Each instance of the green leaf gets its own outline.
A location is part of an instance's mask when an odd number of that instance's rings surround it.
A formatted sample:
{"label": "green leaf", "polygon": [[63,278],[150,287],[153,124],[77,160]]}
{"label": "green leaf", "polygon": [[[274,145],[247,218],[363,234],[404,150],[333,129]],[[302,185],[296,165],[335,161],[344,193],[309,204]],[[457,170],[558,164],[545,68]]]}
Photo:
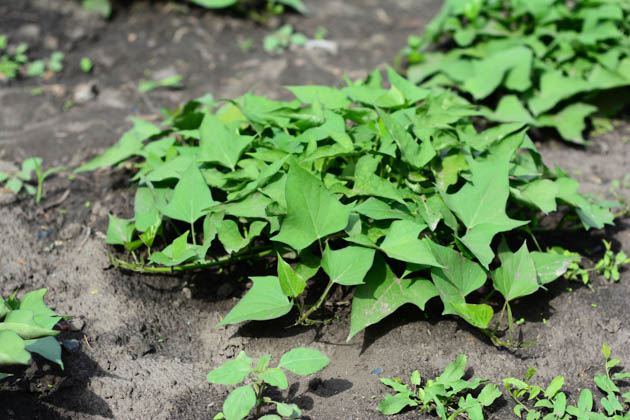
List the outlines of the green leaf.
{"label": "green leaf", "polygon": [[58,365],[63,371],[64,367],[61,355],[62,355],[62,350],[58,341],[52,337],[45,337],[31,340],[25,340],[25,349],[29,352],[38,354],[44,358]]}
{"label": "green leaf", "polygon": [[3,330],[5,331],[0,331],[0,366],[6,366],[18,364],[21,365],[27,365],[31,362],[31,357],[29,353],[25,348],[26,343],[20,336],[13,331]]}
{"label": "green leaf", "polygon": [[351,286],[363,284],[366,275],[372,266],[374,258],[375,251],[372,249],[354,246],[350,246],[337,250],[331,250],[327,245],[324,251],[321,266],[332,282],[347,286]]}
{"label": "green leaf", "polygon": [[450,303],[453,313],[458,315],[471,325],[477,328],[483,329],[487,329],[494,313],[492,307],[486,304],[453,303]]}
{"label": "green leaf", "polygon": [[214,204],[211,193],[204,179],[202,174],[196,165],[192,164],[182,175],[174,190],[173,195],[170,201],[163,211],[164,215],[176,220],[193,223],[206,213],[206,209]]}
{"label": "green leaf", "polygon": [[329,109],[334,109],[345,108],[351,103],[343,92],[328,86],[308,85],[310,86],[288,86],[287,88],[302,102],[309,104],[318,103]]}
{"label": "green leaf", "polygon": [[124,219],[118,218],[112,215],[109,215],[109,221],[106,238],[107,236],[106,243],[112,245],[125,245],[131,242],[132,240],[135,227],[133,219]]}
{"label": "green leaf", "polygon": [[376,256],[372,268],[368,273],[364,284],[356,288],[352,303],[351,325],[348,340],[365,328],[378,322],[395,311],[404,304],[411,303],[423,310],[427,301],[438,295],[436,288],[430,281],[422,279],[413,280],[397,278],[381,256]]}
{"label": "green leaf", "polygon": [[442,374],[438,376],[435,380],[436,383],[445,385],[450,387],[454,382],[463,378],[467,362],[467,358],[465,354],[459,354],[454,361],[447,365],[444,370]]}
{"label": "green leaf", "polygon": [[558,186],[554,181],[546,179],[540,179],[528,183],[519,189],[512,189],[512,193],[518,198],[537,207],[546,214],[553,212],[557,210],[556,200],[558,192]]}
{"label": "green leaf", "polygon": [[137,189],[134,202],[134,214],[135,228],[140,232],[145,232],[151,227],[159,223],[161,220],[160,214],[158,208],[159,205],[158,200],[152,188],[142,187]]}
{"label": "green leaf", "polygon": [[502,394],[496,384],[488,384],[483,387],[481,391],[477,397],[478,402],[484,407],[488,407],[493,404],[496,400],[502,396]]}
{"label": "green leaf", "polygon": [[211,162],[220,164],[232,170],[234,170],[244,149],[248,146],[252,139],[250,137],[239,135],[237,131],[229,127],[212,114],[205,114],[199,130],[200,134],[199,153],[199,161],[204,162]]}
{"label": "green leaf", "polygon": [[188,243],[189,230],[175,239],[174,241],[161,251],[152,253],[150,259],[151,262],[167,266],[176,266],[198,256],[197,252],[199,248],[198,246]]}
{"label": "green leaf", "polygon": [[230,7],[237,4],[238,0],[189,0],[193,3],[198,5],[202,7],[213,9],[218,9]]}
{"label": "green leaf", "polygon": [[241,420],[247,417],[252,409],[256,406],[256,393],[251,385],[244,385],[233,390],[228,396],[224,402],[223,407],[223,412],[226,420]]}
{"label": "green leaf", "polygon": [[259,236],[267,224],[266,222],[258,220],[253,221],[246,232],[244,236],[241,234],[239,226],[235,221],[228,219],[227,220],[223,220],[218,224],[217,231],[219,239],[223,245],[227,253],[231,254],[239,251],[248,246],[255,237]]}
{"label": "green leaf", "polygon": [[29,310],[24,310],[20,309],[9,312],[2,323],[0,323],[0,331],[12,331],[14,332],[24,339],[31,339],[49,336],[55,336],[59,334],[59,331],[55,331],[46,325],[42,325],[37,322],[35,318],[35,314]]}
{"label": "green leaf", "polygon": [[396,414],[400,412],[407,407],[415,407],[418,403],[412,399],[408,396],[403,394],[396,394],[394,395],[386,395],[380,403],[378,404],[377,409],[383,414],[388,416]]}
{"label": "green leaf", "polygon": [[226,316],[219,324],[220,326],[224,325],[235,324],[245,321],[254,320],[260,321],[278,318],[288,313],[292,309],[292,304],[283,292],[277,277],[269,276],[264,277],[252,277],[253,285],[249,291]]}
{"label": "green leaf", "polygon": [[302,417],[301,411],[297,405],[295,404],[276,403],[276,408],[278,413],[283,417],[293,419],[297,419]]}
{"label": "green leaf", "polygon": [[157,134],[161,131],[158,127],[148,122],[138,119],[132,119],[134,125],[132,129],[126,132],[114,146],[106,150],[106,152],[83,165],[78,168],[76,172],[92,171],[98,169],[113,166],[135,155],[139,154],[142,148],[144,140]]}
{"label": "green leaf", "polygon": [[579,262],[579,257],[568,255],[563,255],[551,252],[531,252],[530,255],[533,260],[539,283],[542,285],[547,284],[557,279],[566,273],[567,270],[572,263]]}
{"label": "green leaf", "polygon": [[438,267],[443,267],[437,261],[432,252],[431,243],[430,239],[418,239],[419,233],[427,226],[405,220],[402,220],[393,222],[384,240],[379,248],[390,257],[398,260],[417,264]]}
{"label": "green leaf", "polygon": [[295,298],[302,294],[306,286],[306,280],[299,276],[287,262],[279,255],[277,255],[277,269],[278,277],[282,291],[286,296]]}
{"label": "green leaf", "polygon": [[287,352],[282,356],[278,365],[279,368],[283,368],[295,374],[302,376],[307,376],[320,371],[330,364],[330,359],[318,350],[302,347],[298,347]]}
{"label": "green leaf", "polygon": [[261,380],[270,385],[278,388],[284,390],[288,388],[288,381],[283,371],[279,368],[268,368],[262,372],[259,376]]}
{"label": "green leaf", "polygon": [[46,328],[52,329],[62,318],[62,317],[56,315],[54,311],[49,308],[45,303],[44,298],[47,293],[47,289],[43,288],[27,292],[20,301],[19,309],[31,311],[33,313],[34,319],[38,324]]}
{"label": "green leaf", "polygon": [[457,215],[467,228],[466,233],[461,240],[479,260],[484,267],[488,267],[494,256],[490,244],[493,238],[497,233],[512,230],[528,222],[510,219],[505,212],[509,191],[509,164],[512,152],[499,149],[483,160],[469,160],[472,182],[465,185],[455,194],[444,194],[444,199],[449,208]]}
{"label": "green leaf", "polygon": [[275,241],[282,242],[299,251],[307,247],[314,242],[344,229],[347,225],[350,212],[350,208],[341,204],[325,187],[321,181],[295,163],[290,168],[286,184],[287,215],[281,223],[280,232],[270,239]]}
{"label": "green leaf", "polygon": [[536,269],[532,258],[528,250],[525,241],[517,253],[507,252],[499,254],[501,262],[501,266],[492,272],[492,277],[494,288],[501,293],[507,302],[518,298],[532,294],[539,289],[536,273]]}
{"label": "green leaf", "polygon": [[544,392],[545,397],[548,398],[553,398],[561,389],[564,384],[564,377],[560,376],[557,376],[553,378],[553,379],[547,387]]}
{"label": "green leaf", "polygon": [[207,376],[207,381],[214,384],[231,385],[239,384],[244,381],[252,371],[252,359],[245,354],[242,350],[235,359],[227,361],[219,367],[209,372]]}

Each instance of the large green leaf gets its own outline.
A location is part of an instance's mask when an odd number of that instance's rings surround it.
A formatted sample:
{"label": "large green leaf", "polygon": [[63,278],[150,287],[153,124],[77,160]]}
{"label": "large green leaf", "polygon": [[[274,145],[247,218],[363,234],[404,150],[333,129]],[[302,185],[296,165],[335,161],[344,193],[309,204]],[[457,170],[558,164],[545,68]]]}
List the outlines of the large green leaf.
{"label": "large green leaf", "polygon": [[[488,267],[494,256],[490,243],[496,234],[514,229],[527,223],[527,221],[520,221],[512,219],[506,215],[506,206],[509,193],[509,164],[513,151],[511,147],[497,149],[485,159],[470,160],[469,164],[471,171],[471,182],[466,184],[456,194],[444,194],[445,201],[449,207],[459,218],[463,222],[467,229],[461,240],[479,260],[484,267]],[[502,142],[508,142],[513,140],[507,139]]]}
{"label": "large green leaf", "polygon": [[350,208],[340,203],[335,196],[326,189],[322,182],[297,164],[293,163],[289,171],[286,186],[287,215],[282,222],[279,233],[270,239],[285,243],[299,251],[305,248],[314,242],[344,229],[347,225],[350,212]]}
{"label": "large green leaf", "polygon": [[427,226],[418,224],[414,222],[403,220],[393,222],[385,238],[380,247],[389,257],[411,263],[436,267],[441,267],[441,265],[435,258],[431,249],[431,241],[428,239],[418,239],[420,232]]}
{"label": "large green leaf", "polygon": [[167,216],[173,219],[191,223],[193,223],[205,214],[205,209],[213,205],[214,203],[211,193],[198,167],[193,164],[182,175],[174,190],[173,196],[163,212]]}
{"label": "large green leaf", "polygon": [[62,359],[62,351],[61,346],[55,337],[50,337],[36,338],[38,339],[25,340],[26,350],[32,353],[35,353],[52,362],[57,364],[62,369],[64,369],[64,365]]}
{"label": "large green leaf", "polygon": [[351,325],[348,339],[350,339],[360,331],[380,321],[406,303],[411,303],[423,310],[427,301],[438,295],[436,288],[430,281],[422,279],[409,280],[396,277],[382,257],[377,256],[374,261],[374,265],[368,273],[364,284],[357,287],[354,296],[352,303]]}
{"label": "large green leaf", "polygon": [[515,254],[509,251],[500,253],[501,266],[492,272],[492,276],[493,284],[496,290],[500,292],[508,302],[517,298],[529,295],[537,291],[539,287],[534,262],[527,248],[526,242],[520,248]]}
{"label": "large green leaf", "polygon": [[327,246],[323,255],[321,265],[323,269],[329,277],[332,282],[347,286],[352,286],[362,284],[366,275],[370,269],[372,265],[375,253],[374,249],[353,246],[349,246],[338,250],[332,250]]}
{"label": "large green leaf", "polygon": [[283,292],[277,277],[269,276],[264,277],[252,277],[253,285],[249,291],[225,317],[218,325],[236,324],[244,321],[255,320],[266,320],[278,318],[288,313],[292,309],[292,304]]}
{"label": "large green leaf", "polygon": [[199,160],[202,162],[213,162],[218,163],[232,170],[234,170],[245,147],[251,142],[251,138],[239,135],[235,130],[227,126],[215,116],[211,114],[206,114],[199,129],[200,133],[199,153]]}

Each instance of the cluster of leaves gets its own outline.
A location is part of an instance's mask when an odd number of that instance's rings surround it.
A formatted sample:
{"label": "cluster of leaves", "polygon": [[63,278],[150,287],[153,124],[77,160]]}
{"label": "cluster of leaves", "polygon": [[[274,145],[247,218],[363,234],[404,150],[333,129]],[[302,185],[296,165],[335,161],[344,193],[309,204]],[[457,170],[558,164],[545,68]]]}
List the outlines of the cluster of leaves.
{"label": "cluster of leaves", "polygon": [[529,369],[524,379],[508,378],[504,379],[504,385],[510,397],[517,403],[513,410],[517,417],[521,418],[526,412],[526,420],[532,420],[544,418],[561,419],[626,419],[630,411],[630,392],[623,393],[619,388],[618,382],[630,379],[630,372],[611,372],[620,365],[620,360],[611,358],[611,348],[605,344],[601,347],[605,363],[605,373],[595,375],[594,380],[597,387],[605,396],[600,399],[601,410],[597,410],[594,404],[593,392],[588,389],[582,389],[578,398],[577,405],[568,404],[568,399],[566,393],[561,391],[565,377],[557,376],[545,387],[529,384],[536,371],[533,367]]}
{"label": "cluster of leaves", "polygon": [[[409,303],[423,309],[427,301],[438,296],[444,304],[444,314],[458,315],[475,327],[487,329],[495,313],[491,305],[471,302],[490,277],[494,288],[504,297],[508,314],[510,301],[533,293],[561,276],[576,257],[552,252],[530,251],[524,240],[543,229],[541,215],[563,209],[585,228],[601,228],[614,220],[606,204],[578,193],[579,184],[561,171],[547,168],[521,123],[504,124],[478,133],[470,119],[478,113],[465,100],[446,91],[419,88],[388,69],[390,88],[383,88],[382,74],[375,71],[367,81],[353,82],[341,89],[319,86],[290,87],[297,100],[277,101],[248,94],[214,109],[195,100],[169,114],[162,127],[138,120],[117,144],[81,167],[79,171],[110,167],[131,159],[136,170],[135,216],[127,220],[111,216],[107,243],[126,247],[134,261],[113,260],[120,267],[141,272],[167,272],[223,266],[242,261],[268,261],[268,256],[277,255],[277,275],[253,278],[253,287],[223,320],[222,325],[281,317],[296,307],[300,313],[298,323],[309,323],[310,315],[322,305],[333,287],[355,287],[349,338]],[[508,234],[512,243],[523,244],[513,253],[501,238]],[[324,288],[318,299],[311,295]]]}
{"label": "cluster of leaves", "polygon": [[52,175],[60,172],[65,168],[61,167],[55,167],[44,170],[42,159],[38,157],[32,157],[26,159],[22,162],[20,170],[14,173],[0,171],[0,185],[9,190],[15,194],[19,194],[23,190],[34,197],[36,203],[40,202],[44,195],[44,183],[47,178]]}
{"label": "cluster of leaves", "polygon": [[[378,410],[386,415],[396,414],[409,407],[417,408],[422,413],[436,413],[442,420],[447,420],[464,417],[474,420],[484,420],[484,408],[492,405],[497,398],[501,397],[501,392],[496,385],[479,378],[464,379],[467,361],[465,354],[460,354],[455,361],[451,362],[438,377],[424,381],[424,385],[419,371],[414,371],[410,377],[410,385],[403,383],[400,378],[381,378],[381,382],[394,390],[395,394],[389,394],[378,404]],[[476,391],[481,385],[485,386],[477,393]]]}
{"label": "cluster of leaves", "polygon": [[61,346],[54,337],[60,333],[52,328],[62,319],[46,306],[44,299],[47,289],[41,289],[24,294],[23,299],[18,299],[15,294],[9,297],[6,301],[0,296],[0,380],[7,378],[12,374],[2,372],[16,365],[29,365],[31,361],[31,353],[37,354],[63,368],[63,363],[61,357]]}
{"label": "cluster of leaves", "polygon": [[[307,14],[307,9],[302,0],[187,0],[187,2],[209,9],[232,9],[236,11],[252,15],[254,17],[260,17],[260,11],[267,15],[278,15],[284,13],[287,7],[300,13]],[[111,17],[112,9],[111,0],[82,0],[82,4],[83,8],[91,12],[96,13],[105,18]]]}
{"label": "cluster of leaves", "polygon": [[612,244],[608,241],[604,241],[605,252],[601,260],[598,261],[595,266],[595,270],[607,280],[611,280],[615,282],[618,282],[620,278],[620,270],[625,266],[630,264],[630,258],[622,251],[615,253],[612,248]]}
{"label": "cluster of leaves", "polygon": [[492,121],[503,122],[523,122],[535,127],[553,127],[568,141],[582,143],[587,118],[595,114],[612,115],[627,103],[627,96],[621,92],[630,85],[630,4],[625,0],[542,0],[534,1],[512,0],[448,0],[439,14],[428,26],[423,36],[410,38],[409,46],[403,52],[409,59],[408,76],[412,81],[426,85],[451,86],[464,92],[487,105],[483,115]]}
{"label": "cluster of leaves", "polygon": [[307,38],[303,33],[295,32],[292,25],[288,24],[281,27],[277,30],[266,36],[263,41],[263,47],[266,52],[274,54],[278,54],[293,46],[303,46],[307,43]]}
{"label": "cluster of leaves", "polygon": [[22,43],[15,45],[10,45],[6,35],[0,35],[0,79],[15,79],[20,76],[27,77],[41,77],[48,73],[52,74],[60,72],[63,68],[64,53],[57,51],[53,52],[48,60],[39,59],[31,61],[28,56],[28,44]]}
{"label": "cluster of leaves", "polygon": [[323,354],[315,349],[305,348],[295,348],[282,355],[277,367],[270,367],[271,355],[263,355],[255,362],[242,351],[236,358],[228,361],[219,367],[209,372],[207,378],[210,383],[225,385],[236,385],[243,384],[230,392],[223,405],[223,411],[215,416],[213,419],[240,420],[250,415],[253,409],[258,417],[266,405],[273,405],[277,414],[268,414],[259,418],[267,420],[278,420],[282,418],[289,418],[294,419],[301,418],[301,412],[297,404],[289,404],[275,401],[264,395],[269,387],[285,390],[288,388],[288,381],[284,370],[300,376],[307,376],[319,372],[329,364],[330,360]]}

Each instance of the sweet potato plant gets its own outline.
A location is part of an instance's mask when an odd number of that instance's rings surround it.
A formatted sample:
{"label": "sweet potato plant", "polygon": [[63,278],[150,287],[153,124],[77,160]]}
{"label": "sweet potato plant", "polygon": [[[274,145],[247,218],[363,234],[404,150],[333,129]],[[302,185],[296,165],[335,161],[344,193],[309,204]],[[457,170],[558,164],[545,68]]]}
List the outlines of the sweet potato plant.
{"label": "sweet potato plant", "polygon": [[485,105],[483,116],[495,122],[523,122],[535,127],[552,127],[567,141],[580,143],[584,141],[583,134],[592,116],[612,116],[627,104],[627,91],[630,85],[630,3],[625,0],[539,0],[533,1],[511,0],[448,0],[420,38],[413,38],[404,53],[409,64],[407,75],[411,81],[428,86],[433,85],[448,86],[459,90]]}
{"label": "sweet potato plant", "polygon": [[[308,324],[335,288],[354,289],[349,338],[409,303],[423,309],[430,299],[441,299],[445,313],[458,316],[477,328],[489,330],[496,308],[511,321],[510,301],[532,294],[563,275],[575,256],[539,249],[535,237],[557,226],[544,215],[558,213],[561,227],[575,229],[601,228],[613,220],[608,204],[579,193],[579,183],[560,170],[545,166],[523,123],[507,123],[480,132],[471,120],[480,113],[462,98],[443,90],[418,87],[389,70],[390,87],[385,89],[381,73],[376,72],[365,82],[349,83],[347,87],[302,86],[288,87],[297,99],[279,102],[251,94],[218,103],[192,101],[170,114],[160,126],[138,119],[114,146],[78,169],[84,171],[120,165],[132,166],[136,184],[135,214],[128,219],[111,216],[106,242],[126,248],[128,259],[112,259],[117,266],[133,271],[161,273],[222,267],[242,262],[274,265],[272,275],[252,277],[253,286],[220,324],[279,318],[297,308],[297,323]],[[492,287],[503,298],[480,303],[479,288]]]}

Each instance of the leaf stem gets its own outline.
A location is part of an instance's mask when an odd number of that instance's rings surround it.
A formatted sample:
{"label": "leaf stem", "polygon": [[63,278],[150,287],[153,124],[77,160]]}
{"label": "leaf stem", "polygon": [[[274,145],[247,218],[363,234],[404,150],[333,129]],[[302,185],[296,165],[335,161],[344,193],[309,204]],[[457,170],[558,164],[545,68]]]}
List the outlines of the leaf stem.
{"label": "leaf stem", "polygon": [[310,307],[309,309],[302,313],[296,324],[303,324],[308,323],[310,315],[320,308],[323,304],[335,283],[331,279],[320,297],[315,304]]}
{"label": "leaf stem", "polygon": [[257,252],[223,256],[211,261],[207,260],[194,262],[175,266],[147,266],[143,264],[135,263],[123,260],[110,255],[110,261],[112,265],[120,269],[140,273],[164,274],[198,270],[227,266],[231,265],[237,262],[253,258],[261,258],[273,254],[273,249],[269,248]]}

